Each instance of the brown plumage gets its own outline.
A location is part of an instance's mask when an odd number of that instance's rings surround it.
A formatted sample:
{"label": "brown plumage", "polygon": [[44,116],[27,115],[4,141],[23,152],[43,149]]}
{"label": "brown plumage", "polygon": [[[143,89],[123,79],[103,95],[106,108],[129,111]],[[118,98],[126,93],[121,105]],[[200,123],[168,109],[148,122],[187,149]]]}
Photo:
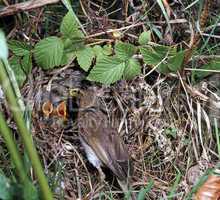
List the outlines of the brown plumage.
{"label": "brown plumage", "polygon": [[99,100],[93,88],[86,91],[81,92],[80,97],[80,106],[78,116],[78,125],[81,142],[85,149],[88,159],[99,171],[101,175],[103,174],[101,170],[101,166],[108,167],[113,173],[117,177],[118,181],[124,192],[128,189],[128,185],[130,173],[131,165],[129,158],[128,151],[124,143],[118,134],[116,128],[111,126],[105,113],[100,109],[99,105]]}

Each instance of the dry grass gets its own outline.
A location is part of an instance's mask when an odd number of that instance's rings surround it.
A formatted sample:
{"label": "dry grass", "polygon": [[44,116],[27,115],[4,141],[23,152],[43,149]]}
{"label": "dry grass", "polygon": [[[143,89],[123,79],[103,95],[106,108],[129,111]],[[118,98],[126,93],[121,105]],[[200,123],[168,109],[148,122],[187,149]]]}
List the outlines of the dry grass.
{"label": "dry grass", "polygon": [[[203,51],[197,51],[197,57],[188,64],[185,77],[171,74],[164,76],[155,72],[148,74],[150,70],[146,68],[140,76],[131,81],[121,81],[110,87],[102,87],[96,84],[98,96],[102,101],[102,106],[106,109],[110,122],[115,126],[127,145],[133,161],[134,169],[132,180],[133,190],[137,193],[146,186],[153,179],[153,187],[146,195],[146,199],[186,199],[193,186],[206,169],[215,166],[219,159],[220,154],[219,150],[220,145],[215,134],[214,118],[219,119],[219,76],[216,74],[195,84],[191,78],[189,69],[194,65],[198,66],[209,61],[208,53],[215,55],[219,50],[216,46],[219,38],[209,36],[209,41],[205,35],[200,47],[204,47]],[[21,90],[27,103],[33,111],[33,123],[32,132],[48,176],[58,199],[123,199],[123,195],[113,176],[106,170],[107,180],[105,184],[101,184],[96,170],[88,162],[85,158],[85,154],[79,142],[75,117],[68,122],[63,123],[62,119],[55,117],[47,119],[41,114],[41,105],[54,92],[55,104],[62,100],[67,100],[69,89],[81,86],[84,75],[74,66],[69,66],[62,71],[52,70],[48,72],[41,71],[35,66],[27,82]],[[100,1],[78,1],[82,8],[78,15],[83,23],[90,43],[104,43],[113,41],[111,33],[106,34],[106,30],[117,27],[123,34],[123,40],[129,42],[136,43],[138,34],[149,27],[154,31],[153,41],[157,43],[172,45],[180,43],[186,47],[193,29],[189,24],[197,19],[199,4],[190,11],[184,9],[193,1],[174,1],[166,8],[166,12],[169,16],[171,26],[168,25],[156,1],[140,1],[134,8],[130,2],[131,15],[127,17],[127,22],[122,18],[118,18],[114,11],[114,6],[106,10],[100,7]],[[56,32],[56,24],[50,25],[51,17],[47,16],[60,7],[53,10],[37,11],[25,16],[23,28],[27,37],[35,41],[44,36],[40,30],[45,24],[44,20],[48,20],[49,27],[46,31],[48,35]],[[24,38],[18,34],[22,29],[20,25],[21,21],[17,21],[15,28],[10,30],[10,38]],[[207,29],[208,31],[216,18],[215,8],[209,14],[213,16]],[[5,166],[9,165],[2,153],[0,161]],[[35,36],[29,26],[30,24],[36,32]],[[111,18],[106,18],[112,12]],[[100,35],[93,34],[102,31]],[[208,42],[206,48],[202,45]],[[9,122],[11,115],[7,115]],[[219,6],[218,1],[215,7]],[[60,19],[58,15],[54,17]],[[67,78],[71,76],[71,81]],[[159,34],[155,34],[156,30]]]}
{"label": "dry grass", "polygon": [[[132,180],[134,192],[139,192],[141,188],[146,187],[149,181],[153,180],[154,184],[153,189],[147,194],[149,199],[167,198],[177,177],[178,173],[181,175],[175,193],[178,199],[184,199],[193,185],[205,169],[213,166],[218,159],[216,152],[216,142],[212,130],[210,130],[211,124],[208,109],[203,105],[204,101],[198,99],[191,96],[188,91],[186,94],[177,81],[170,80],[169,78],[158,78],[149,84],[140,76],[131,81],[122,81],[111,87],[97,87],[97,93],[102,100],[103,106],[106,110],[108,114],[110,122],[116,127],[126,143],[133,161],[134,169]],[[98,198],[103,193],[103,199],[109,199],[105,195],[114,199],[121,199],[120,190],[113,177],[109,176],[107,181],[103,186],[100,182],[97,170],[93,168],[85,158],[85,154],[80,144],[77,131],[77,127],[76,122],[64,124],[60,122],[60,118],[55,118],[46,119],[41,114],[41,110],[35,110],[36,115],[34,121],[33,134],[46,168],[56,189],[58,197],[60,200],[59,192],[64,189],[66,199],[76,197],[86,199]],[[58,86],[55,78],[52,84],[50,94],[54,92],[54,88]],[[72,83],[78,86],[77,77],[72,79]],[[207,117],[201,116],[202,112],[206,112]],[[41,89],[48,86],[46,83]],[[191,88],[195,92],[197,89]],[[71,68],[68,69],[73,73]],[[206,84],[210,83],[206,80]],[[77,70],[75,73],[79,74]]]}

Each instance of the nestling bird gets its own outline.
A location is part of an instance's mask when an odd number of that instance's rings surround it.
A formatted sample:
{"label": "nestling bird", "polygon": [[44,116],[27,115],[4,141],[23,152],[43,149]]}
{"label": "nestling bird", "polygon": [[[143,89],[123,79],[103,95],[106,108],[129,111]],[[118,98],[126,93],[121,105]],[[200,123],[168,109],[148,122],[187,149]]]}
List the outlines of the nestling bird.
{"label": "nestling bird", "polygon": [[129,180],[131,169],[131,163],[129,157],[128,151],[124,143],[118,134],[116,128],[111,126],[106,115],[102,110],[99,105],[100,105],[99,99],[96,95],[96,91],[92,88],[90,88],[85,91],[80,92],[80,99],[78,117],[78,124],[80,139],[82,144],[84,148],[88,159],[93,166],[97,168],[103,181],[104,177],[104,173],[102,171],[101,166],[106,167],[110,169],[116,177],[123,191],[127,192],[129,188]]}

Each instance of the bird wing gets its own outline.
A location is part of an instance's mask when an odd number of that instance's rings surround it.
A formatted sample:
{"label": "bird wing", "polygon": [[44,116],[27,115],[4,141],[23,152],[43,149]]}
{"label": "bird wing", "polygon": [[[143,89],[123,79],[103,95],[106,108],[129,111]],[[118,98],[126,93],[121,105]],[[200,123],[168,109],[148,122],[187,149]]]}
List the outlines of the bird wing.
{"label": "bird wing", "polygon": [[80,134],[85,142],[91,147],[97,156],[107,167],[111,169],[113,173],[118,177],[116,178],[123,180],[127,178],[130,163],[129,162],[129,157],[128,152],[123,142],[120,138],[115,129],[110,126],[105,115],[101,111],[93,112],[87,111],[79,117],[80,120],[78,124]]}

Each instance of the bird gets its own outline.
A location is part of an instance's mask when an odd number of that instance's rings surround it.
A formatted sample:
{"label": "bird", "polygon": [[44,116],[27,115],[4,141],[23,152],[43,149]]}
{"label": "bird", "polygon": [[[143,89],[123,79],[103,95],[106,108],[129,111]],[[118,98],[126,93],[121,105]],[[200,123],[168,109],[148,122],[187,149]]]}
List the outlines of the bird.
{"label": "bird", "polygon": [[117,129],[110,124],[107,116],[104,111],[100,107],[100,100],[96,95],[97,93],[94,88],[89,88],[79,92],[79,103],[78,120],[78,125],[79,135],[81,143],[85,150],[86,155],[90,163],[98,170],[100,177],[102,181],[105,179],[105,175],[102,170],[102,167],[108,167],[116,177],[120,186],[125,194],[130,190],[130,180],[132,172],[132,165],[131,160],[129,156],[128,150],[125,144],[117,132]]}

